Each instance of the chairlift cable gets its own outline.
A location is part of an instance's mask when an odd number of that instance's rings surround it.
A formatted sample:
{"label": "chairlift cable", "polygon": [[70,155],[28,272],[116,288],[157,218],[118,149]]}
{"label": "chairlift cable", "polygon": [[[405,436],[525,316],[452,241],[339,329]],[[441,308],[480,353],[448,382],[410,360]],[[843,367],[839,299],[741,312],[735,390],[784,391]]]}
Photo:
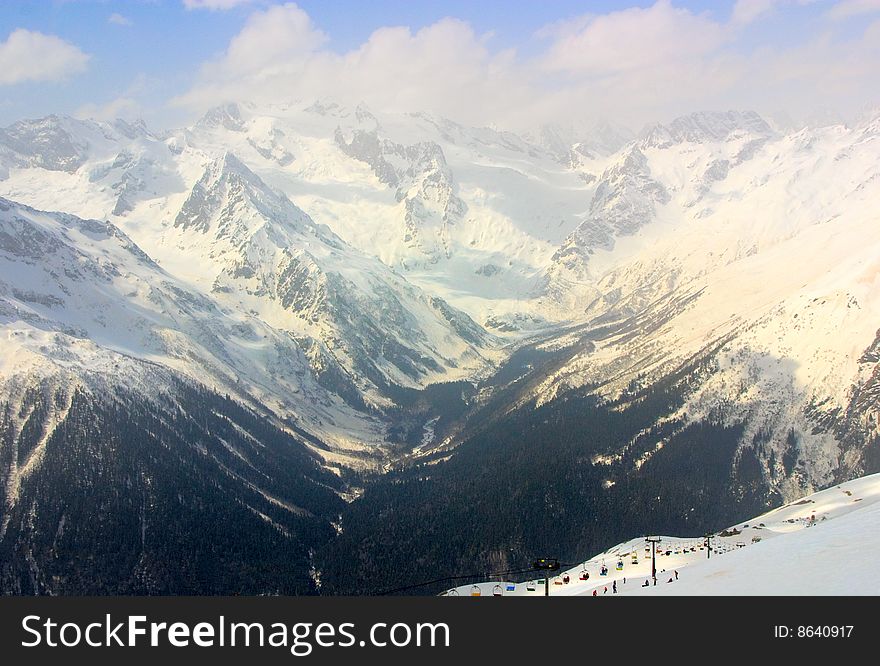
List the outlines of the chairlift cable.
{"label": "chairlift cable", "polygon": [[[534,568],[523,569],[492,572],[487,573],[483,572],[474,574],[451,576],[435,579],[375,593],[373,596],[383,596],[443,582],[488,577],[507,575],[516,575],[535,572]],[[560,567],[569,567],[574,566],[574,563],[560,563]]]}

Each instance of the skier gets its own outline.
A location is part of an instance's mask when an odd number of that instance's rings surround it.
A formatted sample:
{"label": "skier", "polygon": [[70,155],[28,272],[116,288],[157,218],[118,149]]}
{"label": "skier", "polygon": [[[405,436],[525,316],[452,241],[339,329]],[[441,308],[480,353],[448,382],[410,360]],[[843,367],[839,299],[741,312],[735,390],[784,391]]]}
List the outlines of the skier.
{"label": "skier", "polygon": [[613,593],[616,594],[617,592],[617,586],[616,581],[617,580],[613,581]]}
{"label": "skier", "polygon": [[675,579],[676,580],[678,580],[679,576],[677,570],[674,571]]}
{"label": "skier", "polygon": [[642,586],[643,587],[648,587],[649,585],[649,583],[647,579],[646,580]]}
{"label": "skier", "polygon": [[608,589],[606,585],[604,588],[603,594],[607,594]]}
{"label": "skier", "polygon": [[594,589],[592,595],[592,596],[596,597],[597,595],[597,591],[598,590]]}

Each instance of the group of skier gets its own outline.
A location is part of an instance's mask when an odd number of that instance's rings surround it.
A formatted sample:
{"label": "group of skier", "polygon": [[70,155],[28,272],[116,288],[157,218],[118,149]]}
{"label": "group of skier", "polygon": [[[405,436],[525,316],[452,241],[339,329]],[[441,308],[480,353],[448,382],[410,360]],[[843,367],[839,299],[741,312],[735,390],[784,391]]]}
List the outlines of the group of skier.
{"label": "group of skier", "polygon": [[[679,579],[679,575],[677,570],[673,570],[674,577],[670,577],[666,583],[671,583]],[[616,595],[618,591],[617,586],[617,580],[612,581],[612,593]],[[649,587],[651,582],[647,578],[641,587]],[[598,588],[594,588],[592,594],[594,597],[598,596]],[[603,594],[608,594],[608,585],[604,586]],[[626,584],[626,577],[622,577],[622,584]]]}

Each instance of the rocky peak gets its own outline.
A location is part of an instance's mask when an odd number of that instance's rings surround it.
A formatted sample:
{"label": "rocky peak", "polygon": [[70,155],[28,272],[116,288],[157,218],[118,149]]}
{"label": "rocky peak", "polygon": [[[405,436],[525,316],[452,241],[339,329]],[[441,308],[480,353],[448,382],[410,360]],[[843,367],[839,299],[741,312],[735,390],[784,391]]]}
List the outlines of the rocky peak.
{"label": "rocky peak", "polygon": [[212,108],[199,120],[198,124],[210,128],[222,127],[235,132],[244,131],[245,125],[238,105],[234,103],[230,103]]}
{"label": "rocky peak", "polygon": [[54,115],[40,119],[19,121],[0,131],[0,147],[5,147],[14,166],[43,168],[49,170],[74,172],[85,162],[88,145],[87,141],[74,135],[70,130],[71,126],[80,122]]}
{"label": "rocky peak", "polygon": [[666,124],[655,124],[644,131],[640,144],[644,147],[655,147],[662,148],[681,143],[712,143],[723,142],[742,137],[754,138],[768,138],[775,133],[768,123],[759,115],[752,111],[729,111],[725,112],[699,112],[679,117]]}
{"label": "rocky peak", "polygon": [[268,222],[273,228],[280,226],[301,229],[305,226],[314,227],[309,217],[283,195],[274,191],[236,156],[228,151],[208,164],[201,178],[196,182],[174,221],[174,226],[206,233],[213,228],[219,234],[240,239],[252,235],[257,226],[265,226]]}

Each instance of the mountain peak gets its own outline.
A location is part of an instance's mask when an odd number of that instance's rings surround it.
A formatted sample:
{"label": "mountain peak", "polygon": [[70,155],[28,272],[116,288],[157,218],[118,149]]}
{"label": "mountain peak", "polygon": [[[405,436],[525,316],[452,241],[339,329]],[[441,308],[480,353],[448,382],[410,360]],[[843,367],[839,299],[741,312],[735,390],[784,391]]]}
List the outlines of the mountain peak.
{"label": "mountain peak", "polygon": [[370,126],[376,129],[379,127],[379,123],[376,117],[362,101],[355,107],[355,117],[359,124]]}
{"label": "mountain peak", "polygon": [[642,146],[664,147],[680,143],[711,143],[724,142],[744,135],[754,138],[768,138],[774,134],[773,128],[755,111],[739,111],[731,110],[724,112],[706,111],[693,113],[676,118],[668,123],[649,126],[642,134]]}
{"label": "mountain peak", "polygon": [[201,177],[195,184],[175,219],[174,226],[206,232],[211,228],[214,217],[221,213],[225,217],[242,218],[244,207],[253,207],[266,218],[282,217],[279,212],[286,205],[295,208],[286,198],[276,193],[258,176],[252,171],[231,151],[226,151],[207,165]]}
{"label": "mountain peak", "polygon": [[217,174],[230,173],[234,173],[251,180],[257,181],[261,184],[263,184],[262,180],[231,151],[226,149],[220,157],[216,158],[212,164],[212,168]]}
{"label": "mountain peak", "polygon": [[111,123],[112,127],[126,138],[131,140],[141,137],[153,138],[154,136],[143,119],[138,118],[130,122],[120,118],[118,118]]}
{"label": "mountain peak", "polygon": [[239,105],[235,103],[222,104],[211,109],[196,123],[209,128],[222,127],[232,131],[244,131],[244,121],[242,117]]}
{"label": "mountain peak", "polygon": [[[16,166],[37,167],[49,170],[74,172],[85,162],[88,145],[86,141],[76,134],[86,134],[86,123],[70,118],[53,114],[39,119],[19,121],[5,128],[0,130],[0,147],[5,147],[14,155],[13,162]],[[82,131],[77,133],[78,126]]]}

